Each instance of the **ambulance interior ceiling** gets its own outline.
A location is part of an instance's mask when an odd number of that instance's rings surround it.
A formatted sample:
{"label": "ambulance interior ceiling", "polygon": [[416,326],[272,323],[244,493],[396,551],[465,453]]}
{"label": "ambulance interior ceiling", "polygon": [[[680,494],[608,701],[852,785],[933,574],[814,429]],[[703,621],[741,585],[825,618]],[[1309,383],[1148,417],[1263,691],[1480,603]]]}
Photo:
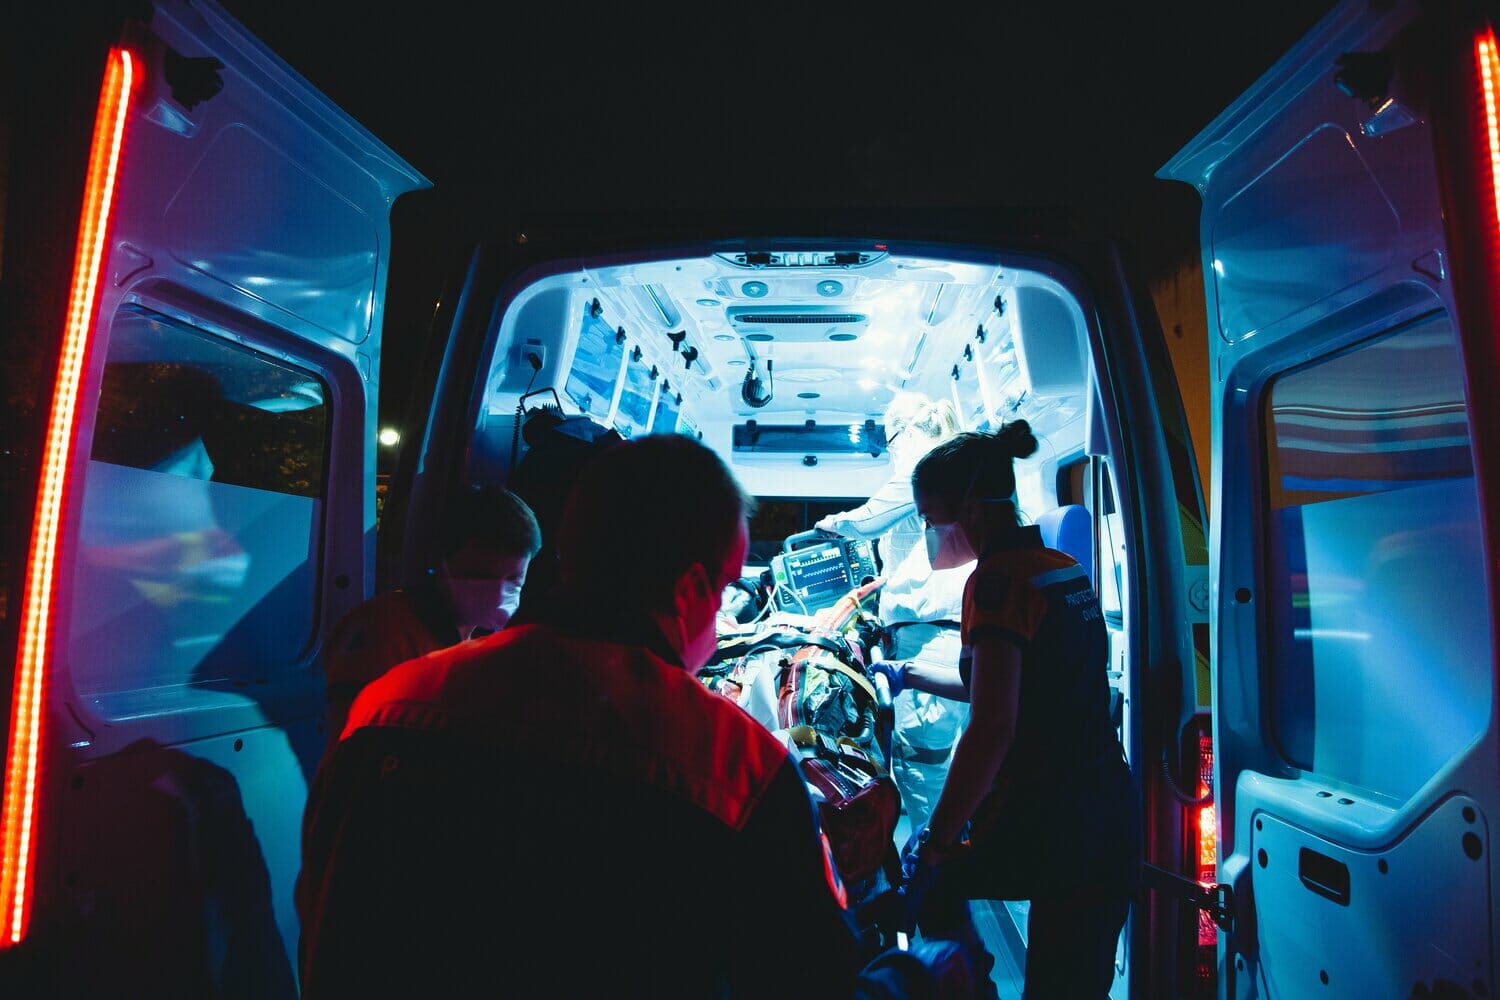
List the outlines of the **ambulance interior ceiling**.
{"label": "ambulance interior ceiling", "polygon": [[[999,263],[896,255],[879,250],[714,253],[698,257],[585,266],[539,278],[521,291],[501,316],[473,458],[477,477],[489,479],[508,466],[518,399],[529,389],[553,388],[565,413],[587,415],[629,437],[672,431],[698,437],[727,460],[747,491],[759,496],[852,497],[873,493],[891,474],[882,416],[895,393],[906,390],[955,403],[964,430],[992,429],[1021,416],[1030,421],[1043,445],[1038,464],[1050,464],[1083,450],[1086,400],[1093,396],[1084,312],[1072,292],[1048,273]],[[745,386],[751,368],[762,384]],[[543,364],[538,372],[527,359],[533,353]],[[528,408],[552,397],[530,398]]]}

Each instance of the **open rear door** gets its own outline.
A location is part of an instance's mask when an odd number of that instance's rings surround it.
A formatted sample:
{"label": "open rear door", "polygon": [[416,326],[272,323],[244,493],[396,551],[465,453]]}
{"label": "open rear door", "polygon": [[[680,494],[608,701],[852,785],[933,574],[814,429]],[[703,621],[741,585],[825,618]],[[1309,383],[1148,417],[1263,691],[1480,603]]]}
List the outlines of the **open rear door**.
{"label": "open rear door", "polygon": [[[36,339],[63,330],[38,483],[10,705],[0,849],[0,947],[49,994],[129,991],[157,995],[294,995],[297,924],[290,894],[299,864],[299,824],[307,786],[323,746],[321,674],[312,664],[328,624],[364,596],[373,575],[375,396],[391,202],[425,180],[308,85],[210,2],[140,4],[145,21],[126,20],[116,45],[71,72],[100,92],[84,191],[57,192],[69,216],[22,251],[41,256],[77,244],[65,312],[38,318]],[[35,161],[12,180],[48,194]]]}
{"label": "open rear door", "polygon": [[1500,736],[1496,702],[1497,531],[1500,527],[1500,413],[1493,404],[1500,286],[1500,98],[1500,59],[1483,4],[1356,4],[1341,6],[1163,169],[1161,176],[1191,183],[1203,194],[1202,243],[1214,377],[1211,567],[1220,881],[1232,887],[1232,928],[1220,940],[1220,981],[1228,996],[1494,996],[1496,861],[1488,824],[1500,818]]}

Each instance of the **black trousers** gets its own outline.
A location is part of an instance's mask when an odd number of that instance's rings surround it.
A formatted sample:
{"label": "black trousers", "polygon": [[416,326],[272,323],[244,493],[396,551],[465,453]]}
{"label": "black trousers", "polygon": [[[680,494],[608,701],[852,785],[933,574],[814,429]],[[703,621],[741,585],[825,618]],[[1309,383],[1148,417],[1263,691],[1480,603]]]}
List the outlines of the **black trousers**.
{"label": "black trousers", "polygon": [[994,836],[958,850],[940,866],[920,910],[918,924],[923,937],[955,940],[968,949],[981,996],[994,996],[989,976],[995,960],[984,949],[968,907],[969,900],[1031,900],[1027,937],[1025,997],[1030,1000],[1105,998],[1113,980],[1116,946],[1138,884],[1140,843],[1138,813],[1127,767],[1117,756],[1083,776],[1066,800],[1017,802],[1012,816]]}

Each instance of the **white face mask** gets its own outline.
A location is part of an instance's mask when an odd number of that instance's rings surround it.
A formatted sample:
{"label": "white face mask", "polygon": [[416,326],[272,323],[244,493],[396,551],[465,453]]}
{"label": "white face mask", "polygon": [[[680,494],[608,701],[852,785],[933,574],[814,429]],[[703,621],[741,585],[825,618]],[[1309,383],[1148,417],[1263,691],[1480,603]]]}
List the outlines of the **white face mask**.
{"label": "white face mask", "polygon": [[976,556],[964,532],[958,522],[942,525],[929,525],[925,531],[926,544],[929,563],[935,570],[956,568],[976,560]]}
{"label": "white face mask", "polygon": [[498,632],[506,625],[519,604],[520,586],[512,581],[504,580],[446,577],[446,583],[460,630],[467,637],[476,627]]}
{"label": "white face mask", "polygon": [[519,606],[521,595],[521,584],[510,580],[505,580],[501,582],[500,595],[500,602],[497,610],[503,615],[504,619],[499,627],[503,627],[514,614]]}

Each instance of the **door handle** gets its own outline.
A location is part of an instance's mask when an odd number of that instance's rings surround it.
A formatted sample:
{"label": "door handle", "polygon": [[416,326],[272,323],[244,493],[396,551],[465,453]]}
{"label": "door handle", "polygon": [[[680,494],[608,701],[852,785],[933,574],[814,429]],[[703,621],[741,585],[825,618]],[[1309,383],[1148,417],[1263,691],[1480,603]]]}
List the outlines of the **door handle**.
{"label": "door handle", "polygon": [[1343,906],[1348,906],[1350,901],[1350,879],[1348,866],[1338,860],[1306,847],[1301,847],[1299,854],[1299,876],[1303,885],[1313,892]]}

